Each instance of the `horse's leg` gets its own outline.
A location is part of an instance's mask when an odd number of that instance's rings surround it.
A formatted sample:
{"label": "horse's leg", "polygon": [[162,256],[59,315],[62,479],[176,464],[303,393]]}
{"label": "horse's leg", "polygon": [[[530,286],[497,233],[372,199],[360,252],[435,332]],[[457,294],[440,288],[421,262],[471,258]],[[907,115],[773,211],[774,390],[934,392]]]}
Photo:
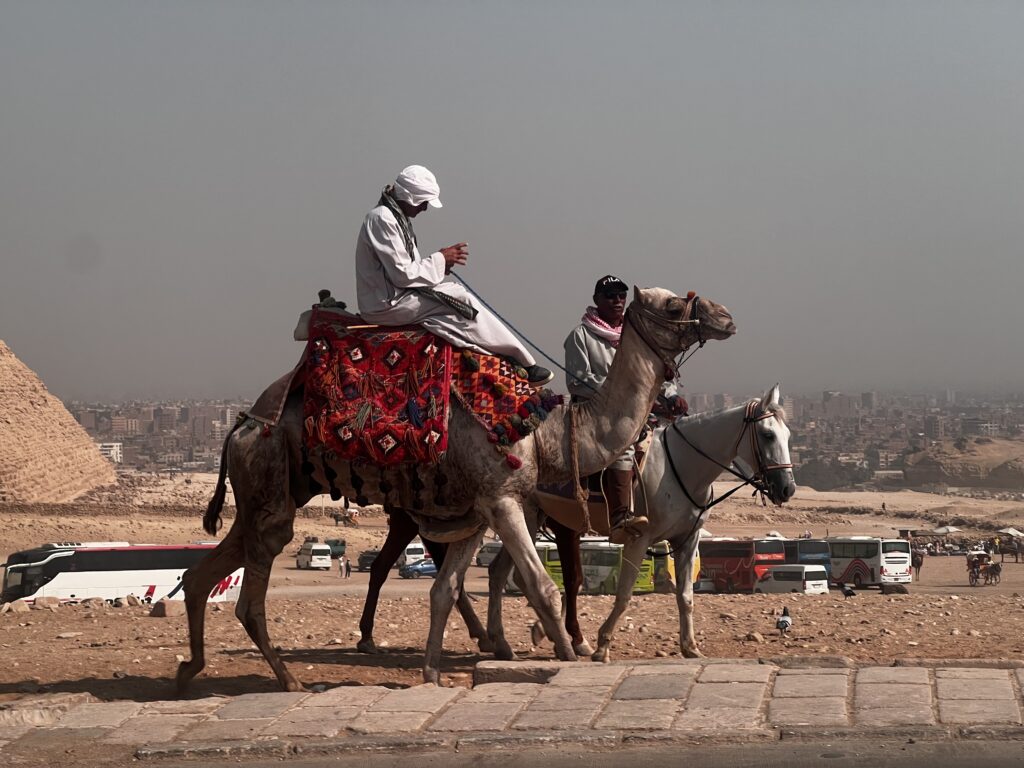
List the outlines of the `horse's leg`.
{"label": "horse's leg", "polygon": [[430,593],[430,624],[424,661],[423,672],[424,682],[438,684],[440,674],[440,664],[444,633],[451,610],[461,589],[465,572],[479,543],[481,534],[449,544],[444,562],[439,569]]}
{"label": "horse's leg", "polygon": [[694,633],[693,611],[693,566],[699,537],[695,536],[691,545],[688,549],[676,553],[675,558],[676,580],[676,595],[680,629],[679,638],[681,652],[685,658],[698,658],[703,656],[697,646]]}
{"label": "horse's leg", "polygon": [[550,519],[549,525],[553,531],[559,556],[561,562],[565,595],[563,609],[565,627],[573,641],[575,652],[581,656],[591,656],[593,650],[582,634],[578,617],[578,597],[582,589],[583,577],[580,548],[581,534]]}
{"label": "horse's leg", "polygon": [[[471,638],[477,641],[478,649],[482,652],[489,653],[493,651],[493,646],[472,606],[469,598],[465,590],[464,585],[460,585],[456,602],[456,606],[466,626]],[[438,569],[442,567],[446,556],[447,544],[432,541],[427,539],[423,539],[424,546],[430,554]]]}
{"label": "horse's leg", "polygon": [[179,664],[176,680],[178,696],[184,695],[189,683],[205,666],[204,634],[205,622],[205,608],[210,594],[215,585],[245,563],[238,526],[233,524],[227,535],[212,552],[185,572],[182,577],[184,596],[187,614],[191,658]]}
{"label": "horse's leg", "polygon": [[[554,641],[556,654],[560,660],[575,661],[577,657],[572,648],[572,643],[561,620],[561,601],[558,588],[545,571],[534,546],[522,506],[516,499],[506,496],[501,498],[488,510],[491,526],[501,537],[504,547],[510,554],[519,572],[526,597],[537,613],[548,636]],[[485,505],[481,504],[476,508],[483,509]]]}
{"label": "horse's leg", "polygon": [[614,606],[609,615],[599,629],[597,650],[592,654],[592,662],[607,662],[609,658],[609,647],[616,624],[628,606],[644,555],[649,544],[645,535],[624,545],[622,552],[622,562]]}
{"label": "horse's leg", "polygon": [[406,547],[418,535],[418,526],[403,510],[391,507],[389,517],[389,530],[385,541],[378,555],[371,565],[368,590],[359,624],[361,636],[356,647],[360,653],[373,653],[377,651],[373,638],[373,633],[375,614],[378,604],[380,592],[391,570]]}

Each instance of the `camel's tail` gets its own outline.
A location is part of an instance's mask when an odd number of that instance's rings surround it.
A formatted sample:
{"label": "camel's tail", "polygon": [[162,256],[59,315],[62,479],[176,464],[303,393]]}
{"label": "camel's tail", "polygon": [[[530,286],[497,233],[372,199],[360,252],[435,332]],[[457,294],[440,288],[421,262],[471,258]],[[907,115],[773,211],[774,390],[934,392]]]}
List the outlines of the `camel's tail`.
{"label": "camel's tail", "polygon": [[228,447],[232,435],[245,420],[244,414],[240,414],[233,427],[225,438],[222,450],[218,480],[214,495],[203,518],[203,529],[211,535],[216,535],[222,525],[222,521],[220,515],[226,495],[226,482]]}

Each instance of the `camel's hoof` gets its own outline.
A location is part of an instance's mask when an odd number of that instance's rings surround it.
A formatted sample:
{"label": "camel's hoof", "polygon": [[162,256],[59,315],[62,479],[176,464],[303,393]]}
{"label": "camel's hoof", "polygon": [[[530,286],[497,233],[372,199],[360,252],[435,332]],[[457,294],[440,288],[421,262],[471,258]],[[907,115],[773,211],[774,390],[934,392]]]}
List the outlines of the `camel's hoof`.
{"label": "camel's hoof", "polygon": [[681,648],[682,655],[686,658],[703,658],[704,654],[695,647],[685,647]]}
{"label": "camel's hoof", "polygon": [[356,648],[358,652],[369,654],[373,654],[377,653],[377,648],[372,638],[368,639],[362,639],[357,643]]}
{"label": "camel's hoof", "polygon": [[593,656],[594,652],[592,648],[587,641],[583,640],[581,643],[574,645],[574,650],[578,657],[588,657]]}
{"label": "camel's hoof", "polygon": [[283,684],[283,689],[287,692],[307,692],[305,686],[297,680],[293,679],[290,679]]}
{"label": "camel's hoof", "polygon": [[425,684],[431,684],[438,685],[440,676],[438,669],[426,667],[423,670],[423,679]]}
{"label": "camel's hoof", "polygon": [[535,622],[531,627],[531,643],[533,646],[537,646],[546,638],[546,634],[540,622]]}
{"label": "camel's hoof", "polygon": [[192,668],[193,662],[180,662],[176,678],[176,690],[177,696],[181,697],[186,694],[192,680],[202,669],[203,665],[199,665],[193,672]]}
{"label": "camel's hoof", "polygon": [[494,655],[497,660],[510,661],[518,660],[516,655],[507,642],[503,641],[495,644]]}
{"label": "camel's hoof", "polygon": [[608,663],[609,659],[609,654],[608,649],[600,649],[591,654],[591,661],[598,663]]}
{"label": "camel's hoof", "polygon": [[493,654],[495,650],[495,645],[488,637],[480,637],[476,638],[479,651],[483,653]]}

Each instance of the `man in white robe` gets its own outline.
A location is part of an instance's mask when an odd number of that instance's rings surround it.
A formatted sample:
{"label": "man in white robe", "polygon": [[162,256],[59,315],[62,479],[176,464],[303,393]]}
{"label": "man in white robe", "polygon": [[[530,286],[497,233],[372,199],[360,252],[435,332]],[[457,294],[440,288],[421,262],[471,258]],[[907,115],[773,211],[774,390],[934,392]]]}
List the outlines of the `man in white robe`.
{"label": "man in white robe", "polygon": [[459,243],[424,256],[419,252],[410,221],[428,207],[440,208],[439,187],[433,174],[421,165],[406,167],[392,184],[384,189],[379,204],[368,213],[360,230],[356,252],[357,294],[360,315],[369,322],[384,325],[419,325],[461,348],[510,358],[524,368],[531,385],[540,386],[552,380],[554,374],[539,365],[517,337],[459,283],[445,280],[453,267],[467,264],[467,243]]}

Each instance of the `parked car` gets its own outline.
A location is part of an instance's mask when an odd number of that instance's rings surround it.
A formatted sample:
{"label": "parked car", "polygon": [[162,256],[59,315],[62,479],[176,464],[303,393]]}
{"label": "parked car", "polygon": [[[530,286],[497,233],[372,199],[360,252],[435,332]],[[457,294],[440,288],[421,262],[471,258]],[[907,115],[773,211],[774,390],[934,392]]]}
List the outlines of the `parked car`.
{"label": "parked car", "polygon": [[331,551],[331,556],[336,559],[342,557],[346,552],[346,541],[343,539],[325,539],[324,543],[330,547]]}
{"label": "parked car", "polygon": [[296,567],[299,569],[330,569],[331,565],[331,550],[328,545],[306,541],[300,548],[296,558]]}
{"label": "parked car", "polygon": [[476,565],[484,567],[488,567],[501,551],[503,546],[501,541],[487,541],[482,544],[476,556]]}
{"label": "parked car", "polygon": [[437,575],[437,569],[434,561],[430,558],[425,558],[414,563],[402,566],[399,570],[399,575],[403,578],[420,578],[424,576],[429,576],[432,578]]}
{"label": "parked car", "polygon": [[825,568],[820,565],[778,565],[768,569],[754,585],[754,593],[790,593],[815,594],[828,594],[828,578]]}
{"label": "parked car", "polygon": [[361,572],[364,571],[369,571],[380,552],[378,549],[370,549],[360,553],[357,560],[357,570]]}

